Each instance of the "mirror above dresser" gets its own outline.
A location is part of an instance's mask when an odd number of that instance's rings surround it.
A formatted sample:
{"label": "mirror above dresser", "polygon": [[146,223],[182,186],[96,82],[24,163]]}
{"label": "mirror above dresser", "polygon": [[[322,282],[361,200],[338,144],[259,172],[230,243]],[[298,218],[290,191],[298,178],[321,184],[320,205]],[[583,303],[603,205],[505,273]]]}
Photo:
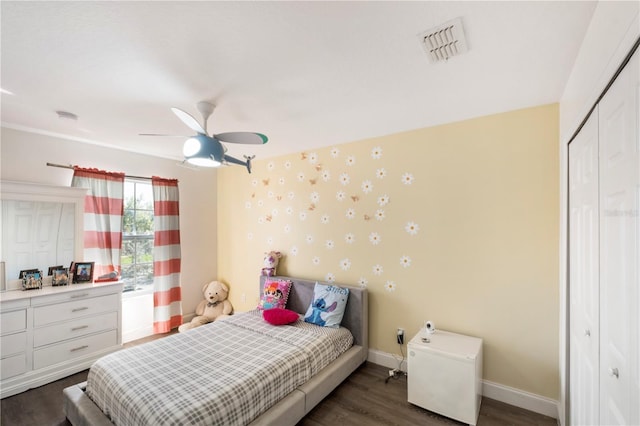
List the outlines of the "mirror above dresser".
{"label": "mirror above dresser", "polygon": [[1,235],[2,241],[0,256],[0,291],[20,289],[21,285],[19,274],[20,270],[35,269],[41,270],[44,276],[43,285],[51,285],[51,277],[47,276],[48,268],[61,265],[68,268],[71,261],[82,260],[83,250],[83,209],[86,189],[82,188],[64,187],[12,181],[1,181],[0,186]]}

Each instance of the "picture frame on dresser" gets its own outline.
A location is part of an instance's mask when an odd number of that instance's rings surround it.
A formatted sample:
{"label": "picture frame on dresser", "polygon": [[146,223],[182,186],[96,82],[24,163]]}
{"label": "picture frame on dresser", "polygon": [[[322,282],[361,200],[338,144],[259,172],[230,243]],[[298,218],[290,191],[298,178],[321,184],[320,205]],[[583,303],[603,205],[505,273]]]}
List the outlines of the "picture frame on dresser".
{"label": "picture frame on dresser", "polygon": [[61,267],[60,268],[53,271],[52,274],[52,286],[59,286],[68,285],[69,281],[69,271],[67,268]]}
{"label": "picture frame on dresser", "polygon": [[22,289],[25,290],[41,289],[43,284],[42,283],[42,279],[43,279],[41,271],[37,270],[32,270],[28,272],[21,272],[22,280]]}
{"label": "picture frame on dresser", "polygon": [[93,279],[94,266],[95,262],[75,262],[73,268],[74,268],[73,279],[73,283],[92,283]]}

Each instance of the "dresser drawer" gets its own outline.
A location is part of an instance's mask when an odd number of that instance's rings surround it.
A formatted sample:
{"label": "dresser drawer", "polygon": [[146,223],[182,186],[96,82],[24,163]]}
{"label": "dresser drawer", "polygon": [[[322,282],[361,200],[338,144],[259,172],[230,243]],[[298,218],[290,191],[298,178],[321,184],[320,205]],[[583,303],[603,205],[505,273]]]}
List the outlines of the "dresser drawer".
{"label": "dresser drawer", "polygon": [[26,351],[26,331],[21,333],[17,333],[0,337],[0,357],[4,358],[9,355],[17,354]]}
{"label": "dresser drawer", "polygon": [[0,322],[1,326],[2,334],[13,333],[11,332],[21,331],[26,329],[26,309],[16,311],[0,313]]}
{"label": "dresser drawer", "polygon": [[33,357],[34,369],[38,369],[42,368],[79,357],[92,354],[98,351],[117,345],[117,331],[113,330],[107,332],[68,341],[58,344],[34,350]]}
{"label": "dresser drawer", "polygon": [[112,330],[118,328],[118,315],[116,311],[110,313],[89,317],[85,317],[36,329],[34,331],[34,347],[38,347],[91,334],[102,331]]}
{"label": "dresser drawer", "polygon": [[22,354],[16,355],[1,359],[0,362],[0,380],[12,377],[25,373],[27,369],[26,366],[26,354]]}
{"label": "dresser drawer", "polygon": [[37,327],[54,323],[86,316],[90,316],[111,311],[117,311],[119,308],[120,298],[118,293],[109,295],[49,305],[34,308],[34,326]]}

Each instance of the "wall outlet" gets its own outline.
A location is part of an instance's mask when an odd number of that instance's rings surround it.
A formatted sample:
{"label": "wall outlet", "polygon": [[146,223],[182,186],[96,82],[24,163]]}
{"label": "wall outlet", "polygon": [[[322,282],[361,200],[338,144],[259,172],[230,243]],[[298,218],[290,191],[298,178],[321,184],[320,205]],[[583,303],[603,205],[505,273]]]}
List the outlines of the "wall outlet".
{"label": "wall outlet", "polygon": [[397,343],[401,345],[404,344],[404,329],[400,328],[398,328],[397,331]]}
{"label": "wall outlet", "polygon": [[246,293],[242,293],[241,298],[241,300],[244,304],[246,301]]}

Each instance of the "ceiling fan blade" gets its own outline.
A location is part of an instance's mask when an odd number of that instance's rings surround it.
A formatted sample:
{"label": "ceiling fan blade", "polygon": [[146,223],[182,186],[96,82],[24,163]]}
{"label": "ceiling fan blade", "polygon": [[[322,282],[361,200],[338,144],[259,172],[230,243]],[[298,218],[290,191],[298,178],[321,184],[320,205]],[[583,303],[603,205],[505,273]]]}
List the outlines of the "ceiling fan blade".
{"label": "ceiling fan blade", "polygon": [[265,135],[259,133],[247,132],[227,132],[223,133],[214,135],[215,138],[222,142],[228,143],[249,144],[255,144],[259,145],[267,143],[268,139]]}
{"label": "ceiling fan blade", "polygon": [[140,133],[139,136],[151,136],[170,137],[175,137],[188,138],[193,135],[176,135],[166,134],[146,133]]}
{"label": "ceiling fan blade", "polygon": [[206,131],[194,117],[188,113],[184,111],[174,107],[170,108],[178,117],[185,124],[190,128],[195,131],[202,134],[206,135]]}

